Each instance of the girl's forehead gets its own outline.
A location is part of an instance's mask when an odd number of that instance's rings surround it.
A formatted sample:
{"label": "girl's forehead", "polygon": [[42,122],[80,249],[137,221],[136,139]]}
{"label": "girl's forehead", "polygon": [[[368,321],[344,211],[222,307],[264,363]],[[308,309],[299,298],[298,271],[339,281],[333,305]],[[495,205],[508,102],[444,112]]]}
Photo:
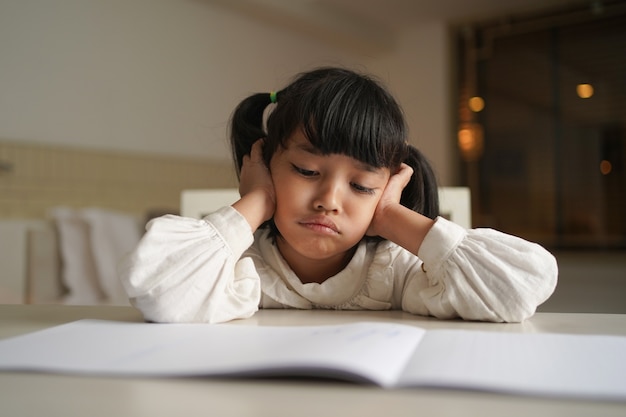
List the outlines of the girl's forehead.
{"label": "girl's forehead", "polygon": [[285,144],[286,149],[299,151],[303,151],[308,153],[320,155],[322,154],[321,150],[316,147],[311,143],[302,130],[298,129],[288,138]]}
{"label": "girl's forehead", "polygon": [[377,168],[352,157],[347,155],[339,154],[324,154],[320,149],[315,147],[307,138],[302,131],[294,133],[291,137],[289,137],[285,145],[285,150],[290,152],[305,153],[314,156],[325,157],[329,157],[332,155],[340,155],[350,161],[351,164],[357,169],[363,171],[380,175],[384,175],[390,171],[386,168]]}

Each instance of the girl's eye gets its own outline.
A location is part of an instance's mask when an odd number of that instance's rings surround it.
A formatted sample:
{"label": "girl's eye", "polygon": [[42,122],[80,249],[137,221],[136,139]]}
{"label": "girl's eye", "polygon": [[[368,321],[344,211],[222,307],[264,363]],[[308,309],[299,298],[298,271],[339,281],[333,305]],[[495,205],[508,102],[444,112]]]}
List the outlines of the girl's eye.
{"label": "girl's eye", "polygon": [[317,173],[314,171],[305,169],[292,164],[293,169],[298,173],[306,177],[310,177],[315,175]]}
{"label": "girl's eye", "polygon": [[371,188],[365,187],[359,184],[355,183],[351,183],[351,185],[357,192],[365,194],[374,194],[375,192],[375,190]]}

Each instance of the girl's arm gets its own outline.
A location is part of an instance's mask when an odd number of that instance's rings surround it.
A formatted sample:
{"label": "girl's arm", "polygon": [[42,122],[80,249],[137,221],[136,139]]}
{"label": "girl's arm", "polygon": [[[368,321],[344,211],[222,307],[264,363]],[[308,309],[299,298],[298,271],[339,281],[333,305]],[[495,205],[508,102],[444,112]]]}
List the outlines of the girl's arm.
{"label": "girl's arm", "polygon": [[251,316],[258,308],[260,297],[260,281],[251,259],[241,257],[243,253],[253,242],[253,233],[261,224],[272,216],[274,211],[274,190],[271,177],[261,158],[262,140],[258,140],[253,146],[250,156],[244,156],[240,180],[240,193],[242,197],[231,207],[225,207],[200,220],[175,216],[165,216],[151,221],[138,247],[120,266],[120,276],[133,305],[139,309],[148,320],[160,322],[220,322]]}
{"label": "girl's arm", "polygon": [[[424,239],[419,252],[419,260],[412,263],[415,267],[406,273],[401,297],[402,309],[414,313],[432,315],[441,318],[451,318],[460,317],[464,319],[499,322],[521,322],[534,314],[538,306],[548,299],[553,292],[557,283],[558,269],[555,257],[540,245],[488,228],[466,229],[443,218],[439,218]],[[411,261],[405,262],[411,266]]]}
{"label": "girl's arm", "polygon": [[253,235],[245,219],[231,207],[224,207],[201,220],[170,215],[154,219],[148,224],[146,232],[136,249],[119,264],[119,275],[132,304],[142,312],[146,320],[158,322],[203,322],[214,323],[249,317],[257,311],[260,299],[260,280],[250,258],[241,258],[242,254],[253,243]]}
{"label": "girl's arm", "polygon": [[553,292],[557,282],[558,270],[555,257],[539,245],[492,229],[467,229],[441,218],[432,220],[399,204],[401,192],[412,174],[412,168],[403,165],[399,172],[392,176],[383,194],[368,233],[376,234],[401,246],[419,259],[405,259],[402,263],[408,266],[402,293],[402,309],[419,314],[428,314],[443,318],[460,317],[471,320],[518,322],[530,317],[535,311]]}

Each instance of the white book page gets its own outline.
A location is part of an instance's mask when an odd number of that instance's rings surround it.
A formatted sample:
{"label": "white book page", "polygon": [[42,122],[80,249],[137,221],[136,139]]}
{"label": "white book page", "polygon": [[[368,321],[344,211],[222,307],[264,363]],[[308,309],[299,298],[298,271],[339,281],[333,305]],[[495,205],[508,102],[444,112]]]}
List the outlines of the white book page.
{"label": "white book page", "polygon": [[626,399],[626,338],[616,336],[550,334],[531,334],[464,331],[433,330],[427,332],[399,383],[405,386],[429,386],[532,394],[536,395],[586,397],[617,399]]}
{"label": "white book page", "polygon": [[373,382],[383,386],[392,386],[412,355],[425,330],[415,327],[390,323],[360,323],[330,326],[275,327],[232,325],[128,323],[92,320],[82,320],[11,339],[0,341],[0,370],[28,370],[71,373],[153,376],[179,376],[255,374],[262,375],[304,375],[334,377]]}

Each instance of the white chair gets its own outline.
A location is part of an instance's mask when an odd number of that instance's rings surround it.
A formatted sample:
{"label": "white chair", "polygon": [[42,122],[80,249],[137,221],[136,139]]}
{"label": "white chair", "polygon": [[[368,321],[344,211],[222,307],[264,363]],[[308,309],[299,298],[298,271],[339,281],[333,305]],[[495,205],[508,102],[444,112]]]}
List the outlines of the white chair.
{"label": "white chair", "polygon": [[[184,190],[181,195],[181,215],[185,217],[202,218],[208,214],[224,206],[232,204],[239,199],[239,194],[238,190],[234,188],[228,189],[206,189]],[[469,188],[465,187],[439,187],[440,211],[442,216],[466,228],[471,228],[471,215],[470,192]]]}
{"label": "white chair", "polygon": [[225,188],[223,189],[205,189],[183,190],[181,194],[181,207],[180,212],[181,216],[200,219],[222,207],[232,204],[240,198],[238,189],[234,188]]}
{"label": "white chair", "polygon": [[472,227],[471,218],[471,198],[470,189],[467,187],[439,187],[440,212],[441,216],[446,218],[457,224],[469,229]]}

